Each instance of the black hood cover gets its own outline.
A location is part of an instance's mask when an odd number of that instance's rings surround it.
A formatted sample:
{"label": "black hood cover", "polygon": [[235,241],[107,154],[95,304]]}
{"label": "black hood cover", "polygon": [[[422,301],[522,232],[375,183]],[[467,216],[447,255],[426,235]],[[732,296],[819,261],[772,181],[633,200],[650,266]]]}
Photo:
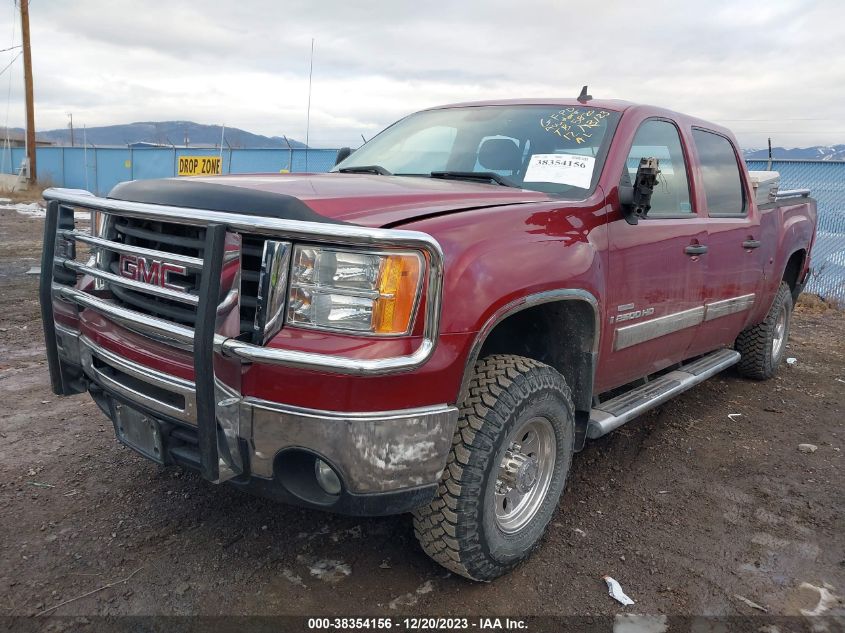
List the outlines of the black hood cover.
{"label": "black hood cover", "polygon": [[107,198],[135,202],[173,206],[292,220],[341,224],[347,223],[319,215],[298,198],[288,195],[250,189],[243,187],[181,179],[154,179],[130,181],[118,184],[108,194]]}

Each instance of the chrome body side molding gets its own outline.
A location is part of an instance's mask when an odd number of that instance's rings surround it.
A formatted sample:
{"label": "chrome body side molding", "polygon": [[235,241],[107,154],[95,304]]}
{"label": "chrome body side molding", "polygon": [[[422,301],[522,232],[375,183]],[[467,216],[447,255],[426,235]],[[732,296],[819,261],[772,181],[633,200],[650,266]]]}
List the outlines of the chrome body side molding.
{"label": "chrome body side molding", "polygon": [[614,351],[618,351],[635,345],[697,325],[703,321],[705,312],[704,305],[694,308],[662,316],[657,318],[626,326],[616,329],[614,344]]}
{"label": "chrome body side molding", "polygon": [[615,334],[613,350],[617,351],[676,332],[689,327],[693,327],[701,323],[751,309],[757,296],[753,293],[748,294],[708,303],[694,308],[669,314],[656,318],[617,328]]}
{"label": "chrome body side molding", "polygon": [[706,304],[706,311],[704,320],[708,321],[725,316],[750,309],[753,306],[756,295],[752,293],[736,297]]}

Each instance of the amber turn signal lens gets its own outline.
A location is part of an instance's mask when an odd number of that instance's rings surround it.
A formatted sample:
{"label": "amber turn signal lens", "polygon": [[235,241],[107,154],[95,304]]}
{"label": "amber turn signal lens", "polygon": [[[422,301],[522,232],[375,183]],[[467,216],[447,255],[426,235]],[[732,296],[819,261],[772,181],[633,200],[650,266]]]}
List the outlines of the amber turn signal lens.
{"label": "amber turn signal lens", "polygon": [[382,262],[378,283],[379,297],[374,308],[373,317],[373,331],[382,334],[402,334],[409,330],[417,296],[421,271],[421,260],[419,256],[408,254],[388,255]]}

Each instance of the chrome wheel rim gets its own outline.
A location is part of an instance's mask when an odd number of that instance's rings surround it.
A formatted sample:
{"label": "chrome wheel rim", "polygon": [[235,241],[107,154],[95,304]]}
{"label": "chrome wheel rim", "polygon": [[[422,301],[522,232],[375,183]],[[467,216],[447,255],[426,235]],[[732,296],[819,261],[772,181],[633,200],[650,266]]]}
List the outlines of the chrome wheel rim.
{"label": "chrome wheel rim", "polygon": [[550,421],[543,417],[535,417],[518,426],[506,440],[507,449],[500,463],[495,486],[494,497],[497,525],[503,532],[511,534],[520,531],[533,519],[541,507],[551,483],[556,457],[555,433]]}
{"label": "chrome wheel rim", "polygon": [[782,309],[779,314],[777,321],[774,328],[774,332],[772,342],[772,356],[774,361],[779,360],[781,354],[785,343],[788,315],[786,309]]}

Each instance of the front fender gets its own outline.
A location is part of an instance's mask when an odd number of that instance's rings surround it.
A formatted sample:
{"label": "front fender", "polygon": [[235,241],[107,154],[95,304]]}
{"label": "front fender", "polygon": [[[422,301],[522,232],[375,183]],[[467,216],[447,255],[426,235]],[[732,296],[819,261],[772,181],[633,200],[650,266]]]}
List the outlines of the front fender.
{"label": "front fender", "polygon": [[580,203],[564,202],[479,210],[453,215],[427,219],[402,227],[427,232],[437,239],[444,251],[443,300],[441,318],[441,333],[480,332],[488,321],[507,306],[526,297],[560,289],[582,290],[599,299],[604,296],[607,271],[607,236],[604,206],[597,201],[598,196]]}
{"label": "front fender", "polygon": [[605,209],[595,201],[580,204],[534,205],[530,208],[487,210],[415,223],[412,228],[433,234],[444,249],[445,271],[441,324],[443,332],[470,333],[472,342],[467,351],[463,378],[458,399],[464,394],[475,363],[486,339],[499,323],[516,313],[533,306],[556,301],[578,300],[590,305],[592,341],[584,357],[591,357],[588,376],[581,382],[591,385],[595,358],[600,342],[603,309],[601,299],[604,295],[607,273],[607,247]]}

